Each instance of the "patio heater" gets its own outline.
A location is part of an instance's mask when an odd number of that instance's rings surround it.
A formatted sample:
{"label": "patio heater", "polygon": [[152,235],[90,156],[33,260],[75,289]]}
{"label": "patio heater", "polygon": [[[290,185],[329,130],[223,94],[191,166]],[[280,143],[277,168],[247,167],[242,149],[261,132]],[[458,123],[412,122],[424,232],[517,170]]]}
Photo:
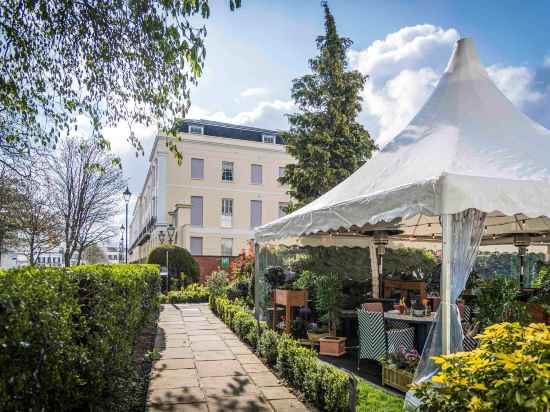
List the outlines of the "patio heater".
{"label": "patio heater", "polygon": [[[365,233],[373,238],[373,244],[375,248],[376,254],[376,260],[378,271],[379,280],[378,283],[378,297],[383,297],[383,268],[384,258],[389,241],[389,237],[398,234],[403,233],[403,231],[397,229],[387,228],[378,228],[366,231]],[[376,297],[375,292],[373,289],[373,297]]]}
{"label": "patio heater", "polygon": [[520,289],[523,289],[525,285],[525,258],[527,254],[528,248],[531,244],[531,233],[523,233],[514,235],[514,244],[518,249],[518,254],[520,261],[520,268],[519,277]]}

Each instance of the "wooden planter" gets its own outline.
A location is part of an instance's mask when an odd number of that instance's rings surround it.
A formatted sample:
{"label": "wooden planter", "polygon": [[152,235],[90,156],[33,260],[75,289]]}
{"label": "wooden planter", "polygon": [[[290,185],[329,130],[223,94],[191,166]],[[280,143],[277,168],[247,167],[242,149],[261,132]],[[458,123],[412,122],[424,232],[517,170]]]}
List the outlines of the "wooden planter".
{"label": "wooden planter", "polygon": [[338,357],[344,355],[346,353],[345,348],[346,337],[334,337],[328,336],[319,339],[320,347],[319,354],[323,355],[330,356]]}
{"label": "wooden planter", "polygon": [[285,306],[286,310],[285,332],[290,334],[293,315],[292,307],[306,307],[308,300],[308,289],[297,290],[275,289],[273,292],[273,304],[274,308],[273,313],[273,329],[277,323],[277,315],[276,306],[278,305]]}
{"label": "wooden planter", "polygon": [[540,305],[535,303],[527,303],[527,309],[528,313],[532,316],[532,320],[533,322],[550,324],[550,317]]}
{"label": "wooden planter", "polygon": [[405,370],[401,369],[394,368],[386,364],[382,364],[382,384],[392,387],[401,391],[405,393],[408,391],[409,386],[412,382],[413,378],[413,374]]}

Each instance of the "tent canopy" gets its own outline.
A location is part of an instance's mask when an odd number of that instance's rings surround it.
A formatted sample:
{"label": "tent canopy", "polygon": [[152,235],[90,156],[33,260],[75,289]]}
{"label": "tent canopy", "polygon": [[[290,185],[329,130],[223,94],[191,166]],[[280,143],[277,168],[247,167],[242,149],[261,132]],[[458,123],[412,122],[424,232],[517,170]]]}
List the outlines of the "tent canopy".
{"label": "tent canopy", "polygon": [[384,148],[347,179],[319,198],[295,212],[257,229],[255,235],[258,242],[323,233],[346,232],[362,233],[376,225],[394,225],[403,231],[401,237],[410,239],[417,237],[423,240],[440,239],[441,231],[439,216],[474,208],[488,213],[485,243],[518,232],[536,233],[543,240],[542,233],[550,231],[550,221],[543,216],[550,216],[550,132],[518,111],[493,83],[479,60],[472,39],[461,39],[457,43],[447,68],[430,98],[406,128],[389,142]]}

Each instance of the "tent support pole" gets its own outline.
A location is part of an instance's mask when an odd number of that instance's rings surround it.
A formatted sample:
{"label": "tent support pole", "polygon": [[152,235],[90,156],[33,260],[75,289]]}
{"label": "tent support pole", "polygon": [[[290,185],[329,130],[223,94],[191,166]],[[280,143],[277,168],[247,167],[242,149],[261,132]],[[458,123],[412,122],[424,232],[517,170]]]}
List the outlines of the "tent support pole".
{"label": "tent support pole", "polygon": [[380,298],[380,277],[379,266],[377,257],[376,248],[371,237],[369,245],[370,260],[372,279],[372,298],[376,299]]}
{"label": "tent support pole", "polygon": [[442,354],[445,355],[451,353],[451,344],[450,340],[451,332],[451,272],[452,250],[453,248],[452,241],[452,215],[448,214],[444,214],[441,216],[442,222],[442,267],[440,284],[441,312]]}

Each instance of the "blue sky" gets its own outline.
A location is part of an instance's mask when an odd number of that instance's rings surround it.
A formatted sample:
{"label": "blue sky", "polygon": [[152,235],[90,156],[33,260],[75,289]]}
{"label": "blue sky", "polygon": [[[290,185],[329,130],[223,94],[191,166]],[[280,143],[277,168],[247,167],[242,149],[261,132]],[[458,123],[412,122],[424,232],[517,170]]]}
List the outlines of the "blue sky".
{"label": "blue sky", "polygon": [[[384,144],[403,128],[430,95],[446,65],[455,41],[462,36],[474,38],[482,62],[497,85],[518,108],[550,129],[550,4],[546,1],[367,1],[329,1],[340,35],[350,37],[354,42],[349,57],[351,66],[370,76],[362,93],[364,102],[360,120],[380,144]],[[284,114],[293,111],[290,89],[293,79],[308,72],[308,59],[316,54],[315,38],[323,32],[323,13],[319,0],[244,1],[241,9],[230,13],[226,0],[213,1],[211,17],[205,21],[208,31],[206,68],[198,87],[192,91],[192,106],[188,117],[210,119],[264,127],[286,129],[287,123]],[[124,130],[123,126],[105,131],[113,143],[113,149],[122,157],[125,173],[130,179],[130,190],[139,194],[145,174],[148,152],[156,132],[154,127],[136,129],[146,148],[146,156],[137,158],[122,137]]]}

